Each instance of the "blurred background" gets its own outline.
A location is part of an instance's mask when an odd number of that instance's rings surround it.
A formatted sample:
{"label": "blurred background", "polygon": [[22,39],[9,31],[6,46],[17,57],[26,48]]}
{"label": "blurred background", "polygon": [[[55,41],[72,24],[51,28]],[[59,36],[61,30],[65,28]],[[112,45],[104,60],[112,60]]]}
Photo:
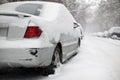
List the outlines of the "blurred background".
{"label": "blurred background", "polygon": [[[75,18],[76,19],[78,23],[80,23],[85,31],[85,33],[98,32],[100,32],[108,30],[112,27],[117,27],[115,26],[119,27],[120,25],[120,0],[35,0],[38,1],[47,1],[54,2],[63,3],[69,10]],[[0,4],[11,2],[20,1],[26,1],[24,0],[0,0]],[[33,0],[28,0],[31,1]]]}

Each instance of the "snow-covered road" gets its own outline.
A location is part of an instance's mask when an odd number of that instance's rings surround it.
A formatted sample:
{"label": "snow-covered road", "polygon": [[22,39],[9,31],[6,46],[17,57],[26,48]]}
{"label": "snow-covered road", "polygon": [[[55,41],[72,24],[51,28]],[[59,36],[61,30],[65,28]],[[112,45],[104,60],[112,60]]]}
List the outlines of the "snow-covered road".
{"label": "snow-covered road", "polygon": [[[12,74],[9,76],[8,77],[0,76],[0,80],[20,80],[18,79],[27,80],[120,80],[120,41],[116,40],[109,39],[103,38],[94,37],[90,36],[86,36],[82,42],[81,49],[80,47],[79,51],[78,55],[77,55],[65,64],[61,65],[61,67],[57,69],[56,68],[56,73],[55,75],[51,75],[47,77],[43,77],[38,75],[34,75],[26,76],[24,74],[22,75],[17,75],[17,77],[14,73],[14,77]],[[4,78],[6,79],[3,79]]]}
{"label": "snow-covered road", "polygon": [[57,70],[56,74],[45,78],[41,80],[120,80],[120,41],[116,40],[101,38],[94,37],[90,36],[86,36],[83,41],[83,42],[79,51],[79,54],[76,56],[71,60],[67,63],[62,66],[58,69]]}

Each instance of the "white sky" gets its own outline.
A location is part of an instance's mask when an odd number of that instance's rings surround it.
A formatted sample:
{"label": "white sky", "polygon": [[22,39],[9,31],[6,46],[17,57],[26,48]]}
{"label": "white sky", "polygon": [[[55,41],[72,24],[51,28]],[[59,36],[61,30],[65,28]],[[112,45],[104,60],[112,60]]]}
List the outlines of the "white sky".
{"label": "white sky", "polygon": [[89,4],[95,3],[97,3],[95,4],[100,3],[101,0],[85,0],[85,2]]}
{"label": "white sky", "polygon": [[[79,2],[83,1],[87,4],[90,4],[91,5],[91,9],[94,9],[92,10],[96,9],[101,1],[102,0],[76,0]],[[106,1],[107,0],[105,0],[105,1]]]}

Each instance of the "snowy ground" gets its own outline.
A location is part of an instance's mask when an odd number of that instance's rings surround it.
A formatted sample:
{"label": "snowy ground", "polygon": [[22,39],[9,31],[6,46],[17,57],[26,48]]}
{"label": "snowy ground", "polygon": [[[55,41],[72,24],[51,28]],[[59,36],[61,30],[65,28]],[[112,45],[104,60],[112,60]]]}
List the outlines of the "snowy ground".
{"label": "snowy ground", "polygon": [[[72,59],[70,61],[63,65],[61,65],[61,67],[56,70],[56,74],[55,75],[51,75],[47,77],[43,77],[38,75],[32,75],[28,76],[22,75],[18,75],[13,77],[12,73],[11,76],[7,76],[10,78],[5,78],[5,76],[0,76],[0,80],[16,80],[20,79],[25,80],[120,80],[120,42],[119,40],[115,40],[103,38],[94,37],[90,36],[86,36],[82,42],[81,48],[79,50],[79,54]],[[6,79],[3,79],[4,78]]]}
{"label": "snowy ground", "polygon": [[44,79],[42,80],[120,80],[120,41],[109,39],[93,37],[91,37],[88,36],[84,38],[82,46],[81,46],[79,54],[75,57],[69,62],[58,69],[58,72],[54,75]]}

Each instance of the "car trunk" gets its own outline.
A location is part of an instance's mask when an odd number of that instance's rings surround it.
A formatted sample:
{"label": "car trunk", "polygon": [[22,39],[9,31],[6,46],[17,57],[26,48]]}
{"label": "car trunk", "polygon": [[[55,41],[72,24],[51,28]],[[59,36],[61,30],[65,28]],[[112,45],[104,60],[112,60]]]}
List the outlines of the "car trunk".
{"label": "car trunk", "polygon": [[20,16],[10,15],[2,15],[4,14],[0,15],[1,19],[0,17],[0,39],[6,39],[7,40],[14,39],[12,40],[16,39],[14,40],[19,39],[23,39],[25,32],[29,22],[29,18],[27,16],[27,18],[22,15],[19,17]]}

